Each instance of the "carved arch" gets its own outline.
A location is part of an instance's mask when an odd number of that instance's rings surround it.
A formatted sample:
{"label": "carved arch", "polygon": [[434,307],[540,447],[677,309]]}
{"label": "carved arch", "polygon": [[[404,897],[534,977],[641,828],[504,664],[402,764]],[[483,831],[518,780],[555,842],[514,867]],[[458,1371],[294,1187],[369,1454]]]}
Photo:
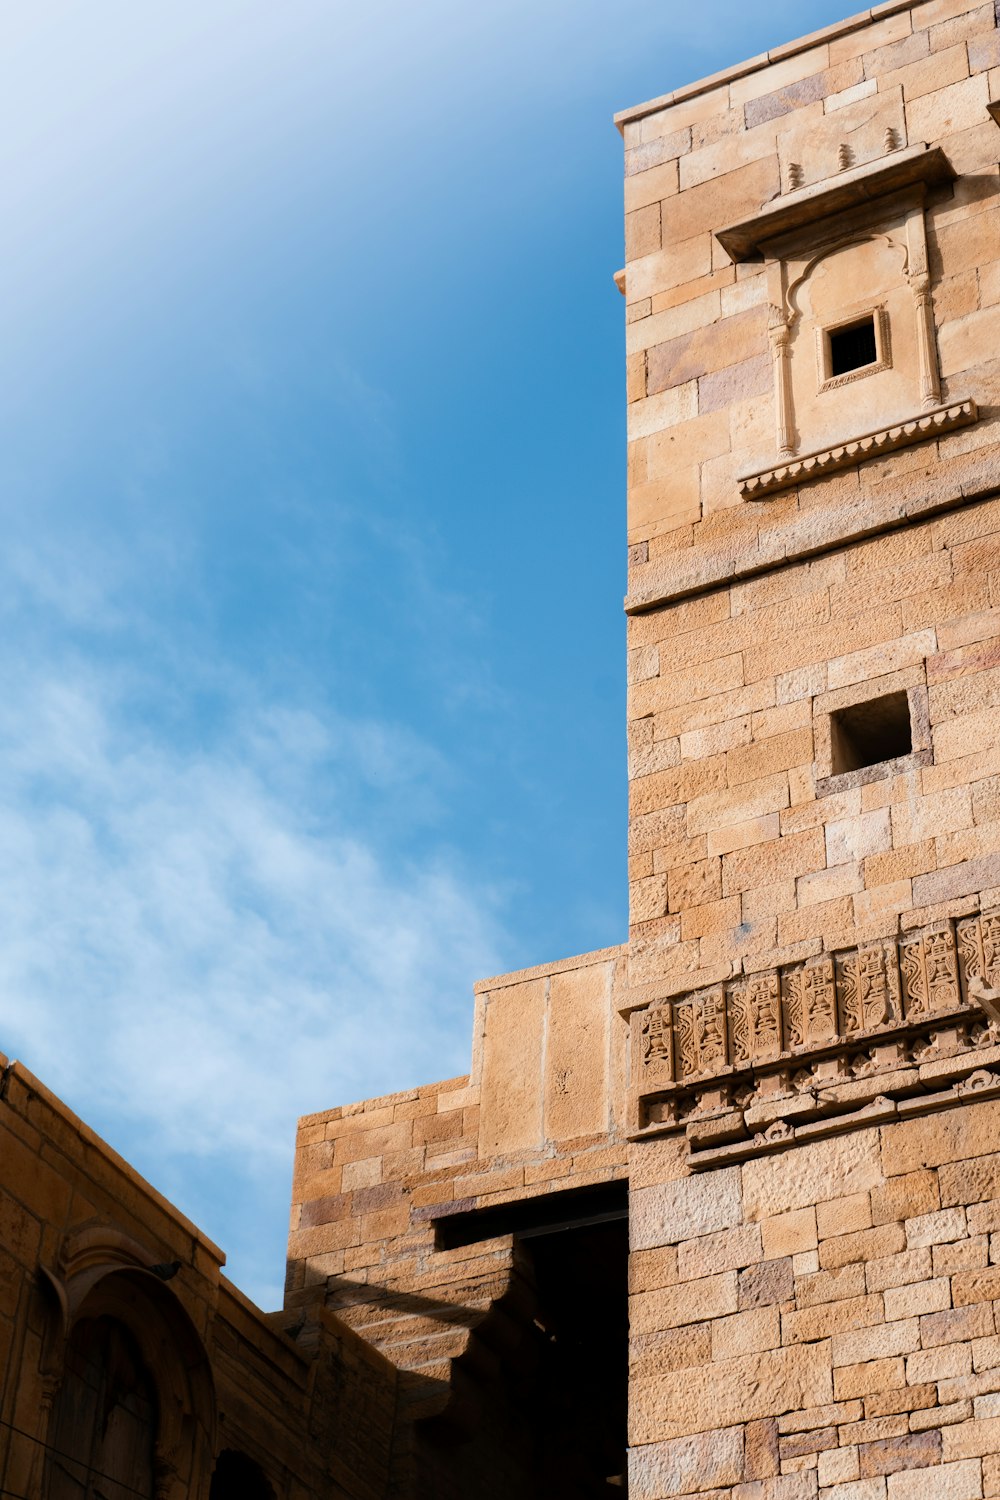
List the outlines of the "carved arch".
{"label": "carved arch", "polygon": [[881,240],[901,256],[899,270],[901,279],[909,275],[909,248],[905,238],[900,239],[887,232],[870,231],[849,234],[828,244],[808,261],[801,273],[789,284],[784,296],[784,316],[790,328],[802,315],[797,302],[798,293],[811,276],[818,265],[832,255],[854,246]]}
{"label": "carved arch", "polygon": [[[40,1364],[50,1432],[54,1408],[65,1371],[66,1352],[74,1329],[85,1319],[107,1318],[123,1326],[131,1337],[157,1390],[158,1420],[155,1450],[157,1500],[207,1500],[216,1436],[216,1400],[209,1359],[193,1321],[181,1299],[181,1287],[176,1291],[150,1268],[159,1263],[155,1255],[119,1230],[91,1223],[70,1234],[61,1247],[56,1271],[42,1265],[40,1280],[49,1310]],[[41,1472],[36,1475],[36,1493],[41,1493]]]}

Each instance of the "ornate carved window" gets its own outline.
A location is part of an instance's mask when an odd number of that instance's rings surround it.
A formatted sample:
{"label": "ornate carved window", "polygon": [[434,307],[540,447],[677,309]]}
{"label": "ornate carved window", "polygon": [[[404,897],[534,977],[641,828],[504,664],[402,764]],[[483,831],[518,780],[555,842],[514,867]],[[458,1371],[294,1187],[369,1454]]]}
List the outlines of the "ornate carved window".
{"label": "ornate carved window", "polygon": [[[784,193],[752,219],[716,233],[733,260],[764,258],[767,277],[770,341],[774,372],[775,449],[771,459],[739,478],[741,495],[755,500],[796,483],[976,420],[975,402],[963,400],[942,401],[925,232],[926,191],[954,177],[944,152],[921,145],[900,149],[896,129],[886,128],[884,155],[854,168],[849,147],[841,148],[839,174]],[[856,385],[865,380],[863,398]]]}

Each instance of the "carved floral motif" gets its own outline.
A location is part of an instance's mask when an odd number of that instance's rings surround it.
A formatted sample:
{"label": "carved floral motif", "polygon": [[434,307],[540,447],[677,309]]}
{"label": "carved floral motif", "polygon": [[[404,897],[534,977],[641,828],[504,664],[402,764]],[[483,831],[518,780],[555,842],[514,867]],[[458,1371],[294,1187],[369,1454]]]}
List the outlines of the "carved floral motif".
{"label": "carved floral motif", "polygon": [[737,1066],[752,1062],[768,1060],[777,1056],[782,1051],[782,1036],[779,981],[776,971],[757,975],[731,990],[729,997],[733,1044],[734,1062]]}
{"label": "carved floral motif", "polygon": [[907,1017],[922,1017],[936,1012],[956,1008],[961,1002],[954,929],[949,924],[928,930],[900,943],[900,968],[902,977],[904,1008]]}
{"label": "carved floral motif", "polygon": [[673,1031],[670,1004],[665,1004],[651,1008],[642,1014],[640,1050],[643,1063],[646,1068],[668,1079],[673,1077]]}
{"label": "carved floral motif", "polygon": [[967,918],[956,924],[962,969],[966,976],[979,978],[987,985],[992,987],[1000,985],[1000,912],[985,913],[981,918]]}
{"label": "carved floral motif", "polygon": [[680,1071],[685,1077],[718,1071],[727,1065],[726,1006],[724,990],[719,986],[693,997],[688,1002],[675,1007],[675,1025],[678,1043],[677,1049]]}
{"label": "carved floral motif", "polygon": [[838,1033],[837,1005],[833,961],[827,957],[817,962],[810,963],[785,975],[782,986],[785,996],[785,1011],[787,1031],[787,1043],[790,1048],[818,1045],[835,1038]]}
{"label": "carved floral motif", "polygon": [[842,1008],[844,1029],[848,1032],[865,1032],[888,1022],[899,1014],[898,1003],[899,984],[894,962],[890,967],[890,953],[883,944],[859,949],[845,956],[840,967],[842,986]]}

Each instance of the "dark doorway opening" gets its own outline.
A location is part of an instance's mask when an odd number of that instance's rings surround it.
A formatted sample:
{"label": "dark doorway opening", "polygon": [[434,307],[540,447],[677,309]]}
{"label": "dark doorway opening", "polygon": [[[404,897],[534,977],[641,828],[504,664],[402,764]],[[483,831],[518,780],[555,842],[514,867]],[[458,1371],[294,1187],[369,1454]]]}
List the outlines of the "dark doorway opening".
{"label": "dark doorway opening", "polygon": [[439,1248],[469,1246],[507,1233],[513,1237],[513,1273],[507,1291],[473,1329],[466,1352],[453,1362],[451,1379],[453,1399],[443,1417],[423,1423],[425,1462],[416,1492],[422,1500],[553,1500],[622,1500],[626,1492],[628,1360],[628,1252],[627,1183],[616,1182],[449,1216],[435,1222]]}
{"label": "dark doorway opening", "polygon": [[526,1240],[523,1247],[533,1261],[538,1298],[538,1320],[547,1340],[538,1375],[539,1439],[543,1493],[557,1500],[602,1500],[626,1495],[628,1348],[627,1282],[628,1270],[627,1220],[541,1235]]}

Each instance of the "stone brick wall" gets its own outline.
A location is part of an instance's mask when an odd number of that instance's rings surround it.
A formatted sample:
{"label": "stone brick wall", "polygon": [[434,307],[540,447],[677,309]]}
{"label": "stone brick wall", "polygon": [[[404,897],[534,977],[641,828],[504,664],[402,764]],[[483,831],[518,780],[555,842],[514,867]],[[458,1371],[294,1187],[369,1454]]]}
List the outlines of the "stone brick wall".
{"label": "stone brick wall", "polygon": [[429,1410],[449,1398],[452,1361],[465,1351],[470,1334],[509,1286],[513,1261],[510,1234],[445,1251],[435,1247],[434,1219],[624,1177],[625,1171],[627,1028],[613,1007],[622,972],[622,950],[612,949],[477,983],[473,1075],[307,1116],[299,1124],[289,1250],[288,1306],[311,1305],[318,1295],[400,1367],[420,1373],[419,1398]]}
{"label": "stone brick wall", "polygon": [[[996,1026],[975,999],[1000,976],[991,945],[1000,895],[1000,445],[1000,131],[988,106],[1000,97],[1000,38],[993,4],[889,4],[619,117],[625,139],[629,460],[630,943],[620,1003],[632,1016],[630,1492],[634,1500],[693,1495],[720,1500],[951,1500],[1000,1494],[1000,1341],[997,1336]],[[826,258],[826,290],[895,324],[894,374],[854,370],[830,406],[816,361],[825,333],[809,325],[808,276]],[[906,694],[913,743],[901,759],[837,771],[831,715],[890,694]],[[852,290],[845,264],[880,278],[877,291]],[[865,248],[895,242],[898,271]]]}
{"label": "stone brick wall", "polygon": [[[1000,35],[993,6],[934,0],[884,6],[620,117],[626,148],[626,289],[630,424],[629,533],[630,937],[627,979],[636,999],[694,989],[735,972],[783,962],[958,911],[952,902],[996,899],[1000,837],[996,674],[1000,659],[1000,527],[998,426],[1000,287],[1000,133],[986,106],[1000,94]],[[893,152],[944,151],[952,178],[921,184],[911,213],[922,221],[941,402],[971,400],[979,419],[941,437],[886,428],[904,446],[784,487],[755,503],[741,498],[736,476],[776,453],[776,355],[802,320],[790,295],[789,332],[775,317],[777,262],[793,268],[831,232],[800,200],[839,191],[831,154],[837,141],[870,175],[871,201]],[[928,717],[926,747],[895,776],[828,779],[822,752],[831,712],[861,698],[897,691],[916,694]],[[719,241],[724,224],[766,222],[787,202],[799,215],[799,246],[775,242],[735,264]],[[881,406],[898,398],[875,377],[847,388],[857,414],[842,415],[844,442],[878,425]],[[883,230],[870,202],[857,223],[860,238]],[[915,356],[899,352],[899,374],[911,360],[914,411],[920,412]],[[789,174],[806,170],[807,187],[794,190]]]}
{"label": "stone brick wall", "polygon": [[[1000,500],[983,500],[630,619],[631,905],[630,982],[665,994],[712,983],[734,971],[786,962],[921,923],[996,899],[1000,881]],[[824,718],[852,694],[874,696],[917,686],[925,690],[934,761],[817,796],[817,740]]]}
{"label": "stone brick wall", "polygon": [[971,1500],[1000,1494],[1000,1248],[1000,1155],[996,1151],[1000,1104],[990,1101],[807,1146],[696,1177],[683,1176],[679,1149],[658,1141],[632,1147],[630,1438],[632,1500],[691,1495],[738,1500]]}

